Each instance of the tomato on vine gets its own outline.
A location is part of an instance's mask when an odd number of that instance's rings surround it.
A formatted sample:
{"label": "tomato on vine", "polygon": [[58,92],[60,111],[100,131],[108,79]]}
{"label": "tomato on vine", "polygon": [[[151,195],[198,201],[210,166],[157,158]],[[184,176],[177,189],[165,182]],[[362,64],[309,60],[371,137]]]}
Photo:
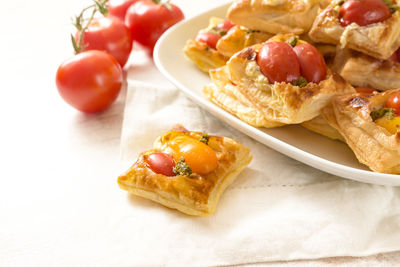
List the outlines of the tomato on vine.
{"label": "tomato on vine", "polygon": [[184,15],[180,9],[180,8],[175,5],[168,2],[161,2],[161,0],[143,0],[135,3],[128,8],[125,18],[125,24],[130,30],[132,35],[132,39],[148,49],[148,51],[152,54],[155,45],[160,36],[171,26],[184,19]]}
{"label": "tomato on vine", "polygon": [[[95,14],[99,12],[103,15],[107,15],[106,0],[95,0],[96,3],[86,8],[75,18],[74,24],[80,33],[76,38],[71,35],[72,42],[76,55],[62,63],[57,70],[56,79],[56,83],[58,91],[63,99],[72,106],[83,112],[91,113],[103,110],[110,106],[118,96],[123,80],[122,70],[119,62],[111,55],[105,52],[97,50],[85,50],[86,46],[98,45],[102,42],[91,44],[85,44],[85,36],[86,31],[95,22],[94,18]],[[84,18],[84,12],[90,10],[91,12],[89,19]],[[102,40],[103,43],[112,42],[108,40]]]}

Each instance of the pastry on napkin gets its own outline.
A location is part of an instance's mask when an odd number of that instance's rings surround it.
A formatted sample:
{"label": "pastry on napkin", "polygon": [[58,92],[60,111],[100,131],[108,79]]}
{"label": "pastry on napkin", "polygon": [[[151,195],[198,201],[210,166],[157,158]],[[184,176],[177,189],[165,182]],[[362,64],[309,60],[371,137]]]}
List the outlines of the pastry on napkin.
{"label": "pastry on napkin", "polygon": [[233,138],[250,149],[254,159],[237,179],[225,192],[221,198],[215,213],[207,217],[191,217],[141,198],[127,195],[122,190],[120,203],[116,208],[115,214],[125,214],[124,218],[119,218],[115,225],[113,236],[120,244],[130,244],[124,249],[118,247],[114,249],[125,256],[119,260],[120,265],[129,266],[159,265],[166,266],[207,266],[254,263],[283,260],[310,259],[340,256],[362,256],[385,252],[400,250],[400,188],[374,185],[355,182],[330,175],[291,159],[255,141],[224,123],[196,105],[176,89],[171,87],[157,87],[129,80],[121,142],[122,170],[130,166],[139,154],[150,146],[155,138],[176,123],[180,123],[190,129]]}

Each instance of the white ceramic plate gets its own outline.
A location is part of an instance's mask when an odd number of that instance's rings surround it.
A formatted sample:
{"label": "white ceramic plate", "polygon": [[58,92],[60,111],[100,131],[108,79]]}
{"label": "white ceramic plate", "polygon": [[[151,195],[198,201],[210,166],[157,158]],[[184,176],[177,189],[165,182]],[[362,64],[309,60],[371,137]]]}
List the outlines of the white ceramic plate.
{"label": "white ceramic plate", "polygon": [[294,125],[271,129],[263,129],[250,126],[211,102],[202,94],[202,86],[211,82],[208,75],[197,69],[193,63],[184,56],[183,48],[187,40],[194,37],[198,31],[208,25],[208,21],[211,16],[224,17],[228,6],[226,4],[179,23],[170,29],[161,37],[156,46],[154,56],[155,63],[160,71],[186,95],[203,108],[228,124],[260,142],[288,156],[313,167],[335,175],[363,182],[385,185],[400,186],[400,175],[382,174],[373,172],[359,162],[347,145],[338,141],[334,141],[309,131],[300,126]]}

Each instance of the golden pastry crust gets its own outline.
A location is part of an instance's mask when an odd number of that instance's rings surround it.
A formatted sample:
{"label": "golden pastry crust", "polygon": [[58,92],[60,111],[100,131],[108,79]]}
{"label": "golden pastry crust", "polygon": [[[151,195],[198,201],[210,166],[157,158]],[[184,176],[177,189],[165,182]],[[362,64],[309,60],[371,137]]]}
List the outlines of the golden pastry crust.
{"label": "golden pastry crust", "polygon": [[[210,48],[207,44],[190,38],[187,42],[184,48],[184,52],[188,58],[192,60],[197,66],[199,68],[203,71],[208,73],[209,70],[223,66],[227,62],[228,58],[224,56],[214,49]],[[204,29],[200,30],[200,32],[209,32],[220,23],[223,22],[223,18],[211,17],[209,21],[209,25]]]}
{"label": "golden pastry crust", "polygon": [[203,71],[208,73],[209,69],[214,69],[225,65],[228,59],[217,51],[208,47],[205,43],[194,40],[188,40],[184,48],[184,52],[187,56],[190,59]]}
{"label": "golden pastry crust", "polygon": [[365,87],[378,88],[381,90],[387,90],[396,88],[400,88],[400,63],[390,60],[381,60],[368,56],[356,51],[348,49],[342,49],[338,47],[333,66],[333,69],[341,75],[345,79],[354,86],[359,87]]}
{"label": "golden pastry crust", "polygon": [[313,0],[237,0],[230,7],[227,14],[228,19],[234,23],[248,28],[276,34],[281,33],[288,33],[301,34],[309,31],[317,14],[320,4],[324,6],[327,1]]}
{"label": "golden pastry crust", "polygon": [[222,36],[218,42],[216,47],[218,52],[228,58],[232,56],[237,52],[244,48],[255,44],[264,42],[273,36],[273,34],[268,33],[257,30],[251,30],[241,26],[235,26],[229,30],[226,35]]}
{"label": "golden pastry crust", "polygon": [[[264,42],[272,36],[271,34],[262,32],[257,30],[250,30],[244,27],[235,26],[223,35],[217,43],[216,49],[211,48],[205,43],[192,39],[188,40],[184,48],[184,52],[199,68],[205,72],[223,66],[232,55],[246,47],[259,43]],[[200,32],[210,32],[220,23],[224,21],[224,20],[220,18],[212,17],[207,28],[200,30]]]}
{"label": "golden pastry crust", "polygon": [[341,0],[334,0],[317,16],[309,33],[310,38],[316,42],[336,44],[341,44],[342,48],[346,47],[380,59],[387,59],[400,47],[400,15],[399,11],[394,12],[391,17],[382,22],[372,24],[365,26],[358,26],[357,24],[353,23],[345,27],[342,27],[339,22],[338,15],[339,17],[338,5]]}
{"label": "golden pastry crust", "polygon": [[263,112],[256,108],[251,101],[246,98],[237,88],[237,86],[234,86],[229,79],[229,73],[226,66],[210,71],[210,76],[214,83],[203,87],[203,92],[211,101],[225,110],[236,116],[243,121],[255,127],[260,127],[271,128],[285,125],[282,123],[267,120],[264,115]]}
{"label": "golden pastry crust", "polygon": [[343,137],[336,129],[329,125],[329,123],[324,119],[322,115],[319,115],[311,120],[300,123],[302,124],[300,125],[309,130],[322,135],[331,139],[345,142],[344,138]]}
{"label": "golden pastry crust", "polygon": [[251,160],[249,149],[229,138],[216,136],[210,136],[208,144],[216,153],[218,160],[218,166],[214,171],[206,175],[193,174],[189,177],[180,175],[172,177],[168,177],[161,174],[154,173],[147,165],[144,158],[148,155],[154,152],[170,152],[169,142],[176,137],[184,135],[198,140],[202,137],[202,133],[185,131],[174,130],[169,132],[158,138],[154,143],[154,148],[141,154],[136,162],[122,175],[118,177],[118,183],[121,189],[127,190],[129,193],[143,197],[152,200],[170,208],[176,209],[188,215],[201,216],[206,216],[213,213],[220,197],[227,187],[236,179],[238,174],[248,165]]}
{"label": "golden pastry crust", "polygon": [[[303,88],[286,83],[278,83],[270,84],[268,80],[261,72],[256,61],[257,54],[263,44],[258,44],[245,49],[233,56],[227,63],[230,81],[254,106],[263,113],[265,118],[269,121],[287,124],[295,124],[310,120],[319,115],[321,108],[325,107],[334,96],[354,92],[354,88],[347,83],[340,75],[329,71],[326,78],[318,84],[310,82]],[[271,38],[272,41],[278,40],[282,36]],[[284,35],[285,39],[289,35]],[[213,82],[218,85],[218,82]]]}
{"label": "golden pastry crust", "polygon": [[346,142],[353,151],[360,162],[366,165],[372,170],[376,172],[400,174],[400,133],[392,134],[375,123],[370,116],[370,112],[383,107],[387,100],[391,95],[400,91],[399,89],[386,91],[382,93],[375,93],[370,95],[358,93],[337,97],[332,101],[332,105],[323,109],[322,114],[331,126],[337,129],[341,134],[345,138]]}

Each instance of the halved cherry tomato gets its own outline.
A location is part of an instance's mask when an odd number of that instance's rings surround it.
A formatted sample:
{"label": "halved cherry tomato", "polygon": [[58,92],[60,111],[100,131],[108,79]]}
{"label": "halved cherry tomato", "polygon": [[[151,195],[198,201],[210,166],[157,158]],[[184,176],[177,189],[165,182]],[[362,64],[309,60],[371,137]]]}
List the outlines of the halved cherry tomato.
{"label": "halved cherry tomato", "polygon": [[355,88],[355,89],[358,93],[371,94],[376,91],[375,89],[366,87],[357,87],[359,88]]}
{"label": "halved cherry tomato", "polygon": [[156,152],[149,155],[145,158],[145,160],[148,165],[155,173],[160,174],[167,176],[175,176],[173,169],[174,168],[176,164],[172,156],[168,154],[160,152]]}
{"label": "halved cherry tomato", "polygon": [[226,20],[224,20],[224,21],[220,23],[217,25],[217,29],[219,29],[227,31],[231,29],[231,28],[235,26],[236,25],[231,22],[232,21]]}
{"label": "halved cherry tomato", "polygon": [[317,83],[325,79],[327,71],[327,67],[324,59],[320,52],[311,44],[306,43],[294,47],[293,49],[297,56],[300,66],[300,71],[302,76],[307,79],[308,82],[312,82]]}
{"label": "halved cherry tomato", "polygon": [[198,33],[195,39],[196,40],[205,43],[211,48],[216,49],[217,42],[218,42],[221,37],[221,36],[215,33],[207,32],[200,32],[202,33]]}
{"label": "halved cherry tomato", "polygon": [[138,1],[139,0],[110,0],[107,2],[107,6],[109,14],[109,15],[120,19],[120,20],[124,22],[127,9],[134,3]]}
{"label": "halved cherry tomato", "polygon": [[211,172],[217,168],[218,164],[218,160],[215,152],[208,145],[193,138],[184,135],[182,136],[178,136],[170,141],[169,145],[172,149],[174,151],[173,156],[176,161],[183,157],[194,173],[207,174]]}
{"label": "halved cherry tomato", "polygon": [[289,44],[281,42],[268,42],[263,45],[259,52],[257,56],[257,62],[263,75],[267,77],[270,83],[272,84],[276,82],[285,82],[290,83],[299,79],[300,75],[300,65],[297,57],[291,46]]}
{"label": "halved cherry tomato", "polygon": [[339,19],[342,26],[344,27],[354,22],[360,26],[364,26],[375,23],[381,22],[387,19],[391,16],[391,12],[387,5],[381,0],[348,0],[340,6],[339,15]]}
{"label": "halved cherry tomato", "polygon": [[[109,17],[102,17],[104,18],[95,19],[91,22],[89,26],[85,31],[83,37],[83,43],[85,47],[85,50],[99,50],[104,51],[108,53],[117,59],[121,66],[124,66],[129,57],[132,47],[132,38],[129,29],[125,26],[123,22],[118,19]],[[79,38],[80,32],[78,31],[75,36],[75,39],[78,44]]]}
{"label": "halved cherry tomato", "polygon": [[56,84],[59,92],[63,99],[78,110],[89,113],[101,111],[111,105],[118,95],[122,84],[123,77],[121,67],[114,57],[104,52],[96,50],[89,50],[78,54],[62,63],[57,70],[56,79]]}
{"label": "halved cherry tomato", "polygon": [[185,18],[184,15],[180,9],[180,8],[173,4],[169,3],[163,3],[159,0],[142,0],[135,3],[128,8],[125,18],[125,24],[131,31],[133,40],[136,41],[148,49],[151,55],[155,45],[160,36],[170,27]]}
{"label": "halved cherry tomato", "polygon": [[400,92],[394,94],[389,97],[386,103],[386,107],[391,108],[393,108],[397,116],[400,116]]}

